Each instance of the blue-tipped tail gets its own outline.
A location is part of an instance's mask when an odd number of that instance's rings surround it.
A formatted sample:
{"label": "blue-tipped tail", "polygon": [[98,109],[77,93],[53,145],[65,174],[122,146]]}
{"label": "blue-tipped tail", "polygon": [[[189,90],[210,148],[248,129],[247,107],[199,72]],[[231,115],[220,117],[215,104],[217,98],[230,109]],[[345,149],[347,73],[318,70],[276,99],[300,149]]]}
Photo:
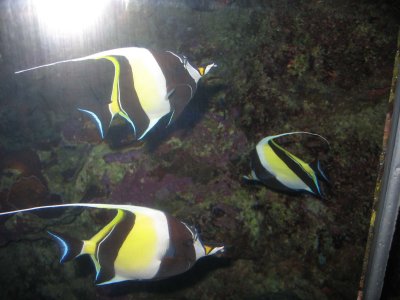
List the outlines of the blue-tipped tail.
{"label": "blue-tipped tail", "polygon": [[73,259],[81,254],[81,253],[83,246],[83,241],[70,237],[64,234],[52,232],[48,231],[49,235],[56,241],[60,248],[61,252],[60,264],[61,263],[63,263]]}
{"label": "blue-tipped tail", "polygon": [[330,180],[329,179],[325,173],[322,169],[320,163],[319,159],[318,161],[315,162],[310,164],[310,166],[314,171],[316,175],[319,179],[324,181],[328,184],[330,184]]}
{"label": "blue-tipped tail", "polygon": [[102,123],[98,116],[93,112],[85,109],[78,108],[78,110],[87,114],[95,123],[99,131],[99,133],[101,137],[101,139],[104,139],[104,132]]}

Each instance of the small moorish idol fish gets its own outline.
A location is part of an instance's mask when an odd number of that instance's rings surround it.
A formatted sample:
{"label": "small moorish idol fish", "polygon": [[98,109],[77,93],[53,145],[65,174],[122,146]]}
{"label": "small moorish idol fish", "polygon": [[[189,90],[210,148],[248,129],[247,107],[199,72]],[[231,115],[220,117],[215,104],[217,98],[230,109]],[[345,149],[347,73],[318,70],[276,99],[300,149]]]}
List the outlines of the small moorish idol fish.
{"label": "small moorish idol fish", "polygon": [[168,125],[175,121],[192,98],[197,88],[197,84],[200,78],[208,73],[216,64],[212,63],[204,67],[194,68],[185,56],[176,54],[170,51],[158,51],[134,47],[114,49],[79,58],[65,60],[18,71],[15,74],[63,63],[90,60],[106,59],[112,63],[115,70],[111,93],[110,102],[107,107],[86,108],[80,106],[79,110],[89,115],[95,122],[103,139],[113,119],[117,115],[123,117],[132,127],[138,139],[142,139],[157,123],[163,117],[170,114]]}
{"label": "small moorish idol fish", "polygon": [[322,198],[322,193],[320,188],[319,179],[329,182],[327,177],[322,170],[319,161],[314,164],[308,164],[277,144],[274,140],[280,137],[293,134],[308,134],[320,137],[329,144],[327,140],[321,136],[317,134],[305,132],[290,132],[263,138],[257,145],[251,154],[251,172],[248,176],[244,176],[244,179],[258,181],[275,190],[291,193],[305,191]]}
{"label": "small moorish idol fish", "polygon": [[191,268],[201,257],[223,252],[224,246],[214,247],[203,244],[196,230],[192,227],[161,211],[144,207],[129,205],[120,205],[85,203],[79,203],[37,207],[0,213],[0,216],[46,209],[64,207],[84,207],[117,210],[115,218],[88,240],[81,240],[59,233],[49,231],[50,236],[59,244],[62,254],[60,262],[66,262],[78,256],[86,254],[90,255],[96,269],[96,284],[107,284],[130,280],[153,280],[167,278],[184,272]]}

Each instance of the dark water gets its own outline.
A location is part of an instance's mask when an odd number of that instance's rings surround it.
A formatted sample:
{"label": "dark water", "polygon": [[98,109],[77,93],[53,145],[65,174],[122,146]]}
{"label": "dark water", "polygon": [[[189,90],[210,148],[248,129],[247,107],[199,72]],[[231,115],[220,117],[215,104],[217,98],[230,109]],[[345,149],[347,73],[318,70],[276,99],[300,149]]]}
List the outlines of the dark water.
{"label": "dark water", "polygon": [[[33,1],[1,1],[0,6],[0,165],[1,169],[0,207],[3,211],[50,204],[81,202],[101,202],[147,206],[162,210],[198,228],[204,241],[226,244],[227,250],[222,257],[203,258],[187,273],[166,280],[153,282],[129,282],[97,288],[94,283],[95,271],[87,256],[65,264],[59,264],[59,251],[45,233],[49,229],[69,233],[80,238],[88,238],[106,223],[107,216],[97,211],[63,213],[59,211],[37,215],[29,214],[0,219],[0,299],[354,299],[357,294],[376,180],[396,48],[399,9],[395,2],[339,1],[172,1],[132,1],[112,1],[91,26],[80,25],[77,10],[69,20],[79,28],[60,28],[46,22],[52,17],[39,17]],[[79,57],[119,47],[142,47],[185,54],[194,65],[219,64],[200,81],[196,94],[177,121],[167,128],[161,123],[141,142],[136,142],[128,125],[121,119],[115,120],[106,139],[102,141],[93,122],[75,108],[80,103],[109,102],[109,83],[113,76],[110,63],[70,63],[19,74],[14,71],[56,61]],[[319,158],[329,177],[332,185],[321,184],[327,199],[321,199],[309,194],[291,195],[277,192],[260,185],[250,185],[241,179],[249,173],[250,152],[262,137],[292,131],[307,131],[320,134],[330,141],[330,149],[318,140],[299,136],[282,140],[282,145],[308,162]]]}

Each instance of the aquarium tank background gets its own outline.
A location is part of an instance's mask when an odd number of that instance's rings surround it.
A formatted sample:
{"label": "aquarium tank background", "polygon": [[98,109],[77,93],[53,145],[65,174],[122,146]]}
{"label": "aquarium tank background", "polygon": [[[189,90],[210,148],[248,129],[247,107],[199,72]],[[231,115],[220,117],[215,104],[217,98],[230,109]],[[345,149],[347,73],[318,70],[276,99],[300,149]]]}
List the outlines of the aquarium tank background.
{"label": "aquarium tank background", "polygon": [[[394,106],[389,102],[397,45],[400,10],[396,1],[326,1],[176,0],[74,1],[6,0],[0,2],[0,212],[43,206],[77,203],[125,204],[157,209],[182,221],[205,242],[215,247],[224,245],[224,252],[201,259],[187,272],[160,280],[130,281],[96,286],[96,270],[88,255],[60,265],[60,250],[47,232],[60,232],[82,239],[89,239],[113,218],[113,211],[101,209],[45,209],[0,217],[0,299],[355,299],[363,287],[364,261],[378,184],[383,172],[383,156],[388,135],[387,118]],[[127,89],[133,93],[125,78],[148,79],[147,69],[133,68],[129,76],[130,60],[114,58],[115,52],[91,59],[69,61],[23,72],[18,71],[126,47],[146,49],[169,56],[168,63],[154,54],[167,82],[166,102],[174,108],[158,119],[136,101],[135,107],[126,96]],[[383,293],[383,299],[397,299],[398,257],[394,254],[389,261],[389,276]],[[291,132],[308,132],[320,135],[292,134],[269,139],[261,148],[256,146],[265,138]],[[293,187],[308,178],[307,191],[298,191]],[[180,62],[179,68],[192,71],[179,72],[169,65],[170,61]],[[118,112],[111,122],[109,103],[113,103]],[[195,86],[190,79],[191,73],[201,77]],[[98,119],[106,132],[101,138]],[[151,126],[139,120],[155,120]],[[135,86],[136,95],[140,97],[140,88]],[[148,93],[160,87],[151,85]],[[142,138],[135,133],[147,131]],[[395,236],[394,248],[400,244]]]}

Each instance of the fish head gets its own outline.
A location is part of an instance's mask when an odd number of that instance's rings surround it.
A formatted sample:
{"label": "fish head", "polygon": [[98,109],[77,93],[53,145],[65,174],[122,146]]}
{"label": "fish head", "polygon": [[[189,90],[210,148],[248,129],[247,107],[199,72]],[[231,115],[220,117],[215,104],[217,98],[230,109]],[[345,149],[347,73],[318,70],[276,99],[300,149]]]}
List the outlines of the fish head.
{"label": "fish head", "polygon": [[208,64],[209,65],[199,67],[197,68],[193,66],[185,55],[179,55],[174,53],[170,51],[166,51],[176,57],[179,61],[180,63],[183,67],[197,84],[198,80],[208,73],[212,68],[218,66],[214,63]]}
{"label": "fish head", "polygon": [[203,66],[199,67],[198,66],[198,71],[201,76],[203,76],[207,74],[212,68],[216,67],[218,66],[214,63],[210,63],[212,64],[209,64],[204,67]]}
{"label": "fish head", "polygon": [[203,66],[196,68],[190,64],[190,62],[186,60],[185,62],[184,60],[184,66],[185,68],[196,83],[197,83],[199,79],[206,75],[211,69],[217,66],[215,63],[212,63],[205,66]]}
{"label": "fish head", "polygon": [[194,250],[195,248],[196,260],[197,260],[202,257],[216,254],[224,252],[224,246],[222,245],[212,245],[204,244],[201,239],[196,228],[192,227],[191,228],[192,232],[193,244]]}
{"label": "fish head", "polygon": [[223,245],[212,245],[208,244],[208,245],[203,244],[205,250],[205,254],[206,256],[218,254],[223,253],[225,250],[225,246]]}

